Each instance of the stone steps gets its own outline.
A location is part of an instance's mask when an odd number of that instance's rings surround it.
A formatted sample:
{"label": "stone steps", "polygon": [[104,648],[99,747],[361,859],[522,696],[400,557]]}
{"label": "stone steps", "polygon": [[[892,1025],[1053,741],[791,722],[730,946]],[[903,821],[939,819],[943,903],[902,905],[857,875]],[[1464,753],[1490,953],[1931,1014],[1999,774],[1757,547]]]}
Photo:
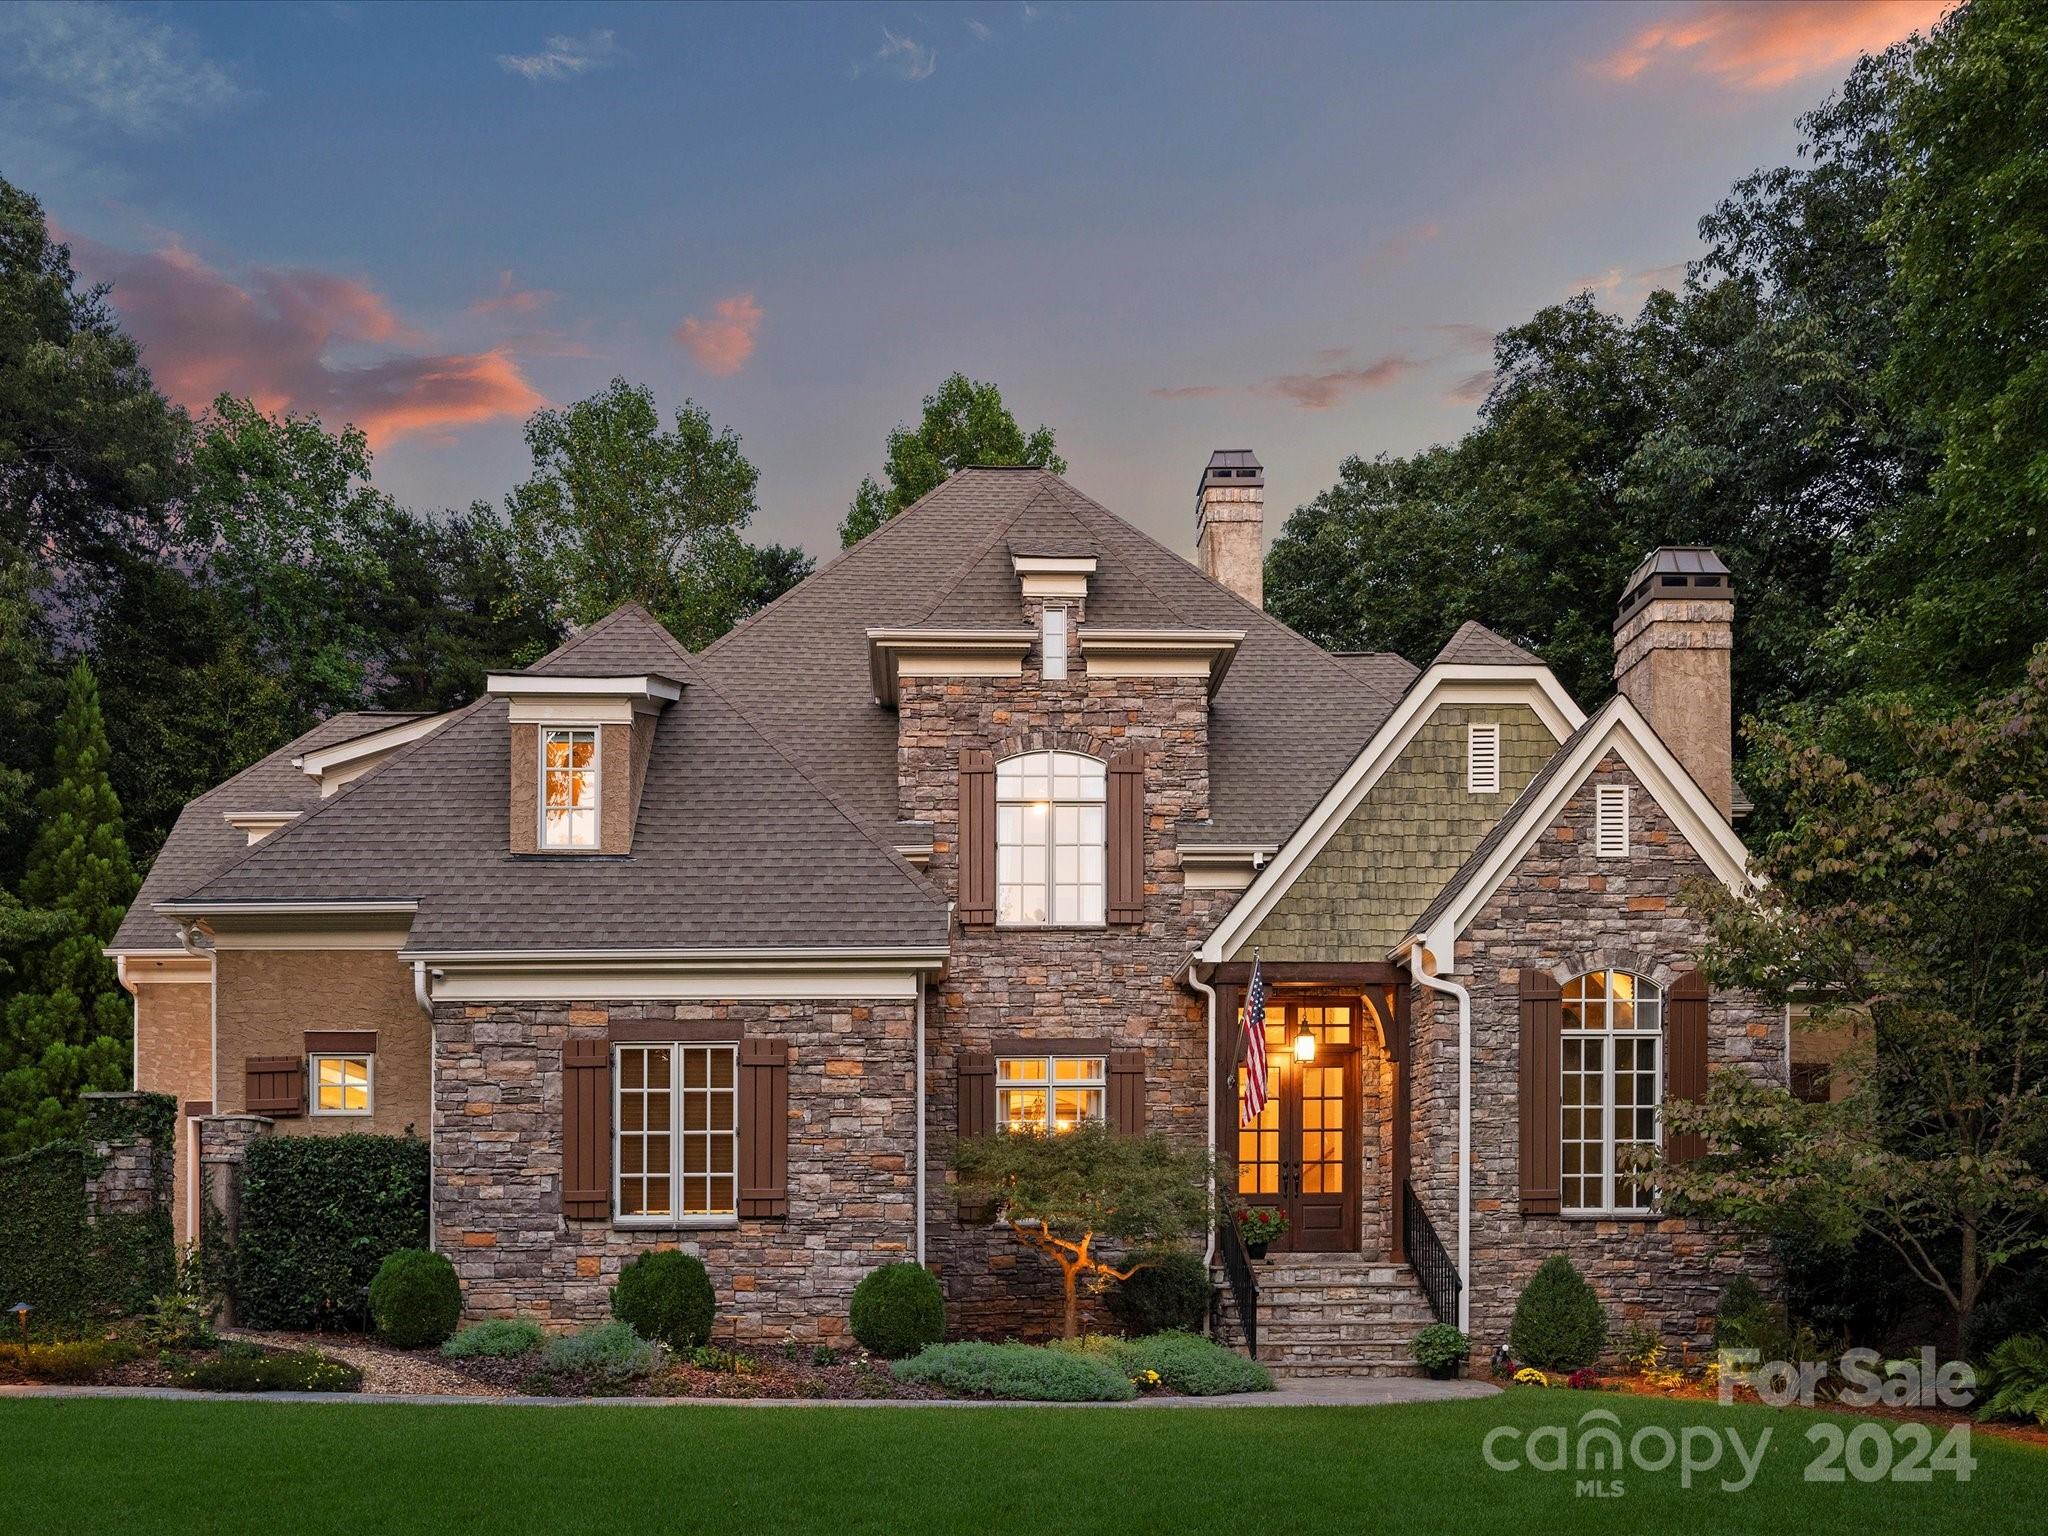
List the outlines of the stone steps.
{"label": "stone steps", "polygon": [[[1420,1374],[1410,1353],[1415,1334],[1436,1319],[1410,1266],[1367,1261],[1357,1254],[1276,1255],[1253,1265],[1260,1290],[1258,1312],[1259,1360],[1278,1377],[1388,1377]],[[1231,1347],[1243,1349],[1243,1333],[1226,1291],[1219,1312],[1217,1339]]]}

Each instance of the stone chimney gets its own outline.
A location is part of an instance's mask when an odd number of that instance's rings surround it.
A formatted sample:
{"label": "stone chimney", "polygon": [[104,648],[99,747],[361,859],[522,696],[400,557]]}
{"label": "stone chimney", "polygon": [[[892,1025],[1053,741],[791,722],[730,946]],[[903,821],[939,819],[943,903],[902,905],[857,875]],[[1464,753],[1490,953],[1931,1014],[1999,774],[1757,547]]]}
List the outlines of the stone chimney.
{"label": "stone chimney", "polygon": [[1199,481],[1197,509],[1197,562],[1206,575],[1262,609],[1263,603],[1263,470],[1251,449],[1214,451]]}
{"label": "stone chimney", "polygon": [[1629,578],[1614,629],[1616,682],[1723,814],[1729,816],[1733,808],[1731,659],[1732,653],[1733,589],[1729,570],[1713,550],[1699,547],[1663,547],[1648,555]]}

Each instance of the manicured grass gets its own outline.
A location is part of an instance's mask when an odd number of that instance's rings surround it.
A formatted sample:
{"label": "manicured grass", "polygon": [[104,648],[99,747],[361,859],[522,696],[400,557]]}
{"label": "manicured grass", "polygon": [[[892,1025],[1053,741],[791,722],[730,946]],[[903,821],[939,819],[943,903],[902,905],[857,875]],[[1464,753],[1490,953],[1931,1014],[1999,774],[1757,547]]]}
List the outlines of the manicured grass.
{"label": "manicured grass", "polygon": [[[2038,1532],[2048,1500],[2048,1454],[1978,1434],[1970,1482],[1808,1484],[1808,1427],[1832,1416],[1528,1389],[1489,1399],[1383,1408],[926,1409],[659,1407],[516,1408],[83,1400],[0,1400],[0,1503],[8,1530],[45,1532],[288,1531],[623,1531],[1060,1533],[1376,1531],[1698,1533],[1930,1530]],[[1749,1446],[1772,1430],[1762,1469],[1746,1492],[1721,1493],[1711,1472],[1684,1491],[1676,1464],[1662,1475],[1629,1470],[1622,1498],[1577,1497],[1572,1472],[1492,1471],[1481,1458],[1482,1439],[1495,1426],[1575,1425],[1590,1408],[1615,1412],[1626,1436],[1648,1425],[1735,1429]]]}

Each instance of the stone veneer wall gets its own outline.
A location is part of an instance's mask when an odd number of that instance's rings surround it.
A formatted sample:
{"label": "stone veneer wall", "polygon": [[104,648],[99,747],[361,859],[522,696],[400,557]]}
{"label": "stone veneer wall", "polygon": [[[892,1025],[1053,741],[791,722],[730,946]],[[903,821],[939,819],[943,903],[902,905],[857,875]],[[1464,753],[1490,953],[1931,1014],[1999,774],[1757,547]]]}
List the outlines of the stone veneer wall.
{"label": "stone veneer wall", "polygon": [[1175,853],[1175,825],[1208,817],[1208,703],[1204,678],[1089,676],[1084,651],[1073,658],[1066,682],[1040,683],[1034,656],[1020,678],[904,678],[899,702],[899,813],[934,825],[929,877],[957,896],[958,753],[968,747],[991,749],[999,760],[1026,750],[1073,750],[1104,758],[1133,745],[1145,748],[1147,921],[1141,925],[1088,929],[963,928],[956,931],[947,977],[928,993],[927,1027],[932,1169],[928,1211],[928,1257],[947,1289],[950,1327],[957,1334],[1032,1337],[1057,1330],[1059,1281],[1054,1267],[999,1229],[962,1224],[947,1169],[948,1147],[958,1123],[957,1060],[963,1051],[990,1051],[1000,1037],[1107,1037],[1115,1049],[1143,1048],[1147,1056],[1147,1127],[1202,1144],[1206,1137],[1206,1017],[1198,997],[1175,984],[1175,975],[1212,920],[1237,893],[1185,890]]}
{"label": "stone veneer wall", "polygon": [[[601,1320],[609,1315],[609,1292],[623,1264],[645,1250],[679,1247],[704,1258],[718,1299],[715,1338],[756,1343],[836,1339],[844,1333],[852,1289],[868,1269],[914,1255],[914,1003],[902,1002],[567,1003],[439,1004],[436,1009],[435,1244],[458,1268],[467,1317],[523,1316],[561,1327]],[[612,1020],[668,1019],[731,1026],[738,1035],[782,1038],[789,1042],[788,1217],[714,1229],[615,1227],[609,1220],[566,1221],[561,1213],[563,1044],[571,1038],[603,1039]]]}
{"label": "stone veneer wall", "polygon": [[[1637,1323],[1655,1328],[1670,1344],[1710,1348],[1713,1312],[1727,1278],[1745,1270],[1769,1287],[1778,1277],[1763,1249],[1690,1221],[1523,1218],[1519,1208],[1519,971],[1535,965],[1562,980],[1591,969],[1631,969],[1665,986],[1695,963],[1705,939],[1704,925],[1680,894],[1685,883],[1711,874],[1654,800],[1618,759],[1609,755],[1583,784],[1459,940],[1453,977],[1471,989],[1473,1021],[1473,1200],[1471,1329],[1478,1355],[1504,1340],[1522,1286],[1547,1255],[1567,1252],[1601,1295],[1615,1337]],[[1453,1000],[1419,990],[1415,1010],[1416,1038],[1414,1178],[1445,1246],[1455,1251],[1458,1018]],[[1710,1004],[1710,1067],[1737,1066],[1763,1080],[1782,1081],[1785,1041],[1781,1020],[1768,1009],[1739,995],[1716,992]],[[1631,784],[1632,852],[1627,861],[1594,857],[1592,830],[1597,785]]]}

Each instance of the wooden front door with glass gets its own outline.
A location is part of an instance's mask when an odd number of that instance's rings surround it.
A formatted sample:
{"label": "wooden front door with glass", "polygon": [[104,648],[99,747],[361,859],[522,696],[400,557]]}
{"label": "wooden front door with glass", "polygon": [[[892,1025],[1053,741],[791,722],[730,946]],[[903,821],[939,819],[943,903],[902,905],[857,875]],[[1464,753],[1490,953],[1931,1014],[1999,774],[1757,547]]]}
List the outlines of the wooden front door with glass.
{"label": "wooden front door with glass", "polygon": [[[1288,1217],[1289,1229],[1273,1248],[1296,1252],[1356,1251],[1359,1246],[1360,1114],[1359,1009],[1355,999],[1289,996],[1277,992],[1269,997],[1266,1015],[1268,1097],[1257,1123],[1239,1126],[1236,1189],[1239,1203],[1278,1209]],[[1243,1061],[1239,1061],[1238,1104],[1243,1105]],[[1298,1044],[1305,1035],[1313,1048],[1305,1053]]]}

